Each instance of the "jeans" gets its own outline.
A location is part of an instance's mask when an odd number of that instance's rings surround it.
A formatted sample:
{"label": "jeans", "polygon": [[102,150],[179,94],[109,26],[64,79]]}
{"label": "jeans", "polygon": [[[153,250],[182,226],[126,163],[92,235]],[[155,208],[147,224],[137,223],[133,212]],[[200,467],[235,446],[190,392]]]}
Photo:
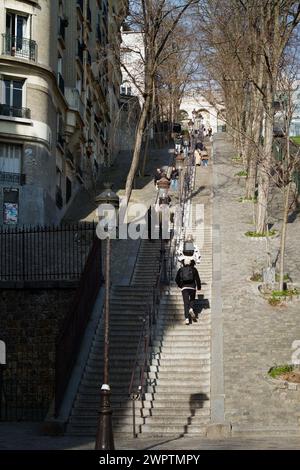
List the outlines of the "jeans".
{"label": "jeans", "polygon": [[178,180],[176,179],[172,179],[171,182],[171,187],[170,185],[171,190],[176,191],[177,191],[178,187]]}
{"label": "jeans", "polygon": [[205,167],[209,166],[208,165],[208,160],[204,159],[203,161],[202,159],[202,165]]}
{"label": "jeans", "polygon": [[191,303],[191,302],[195,300],[196,292],[196,290],[194,289],[187,288],[183,290],[182,289],[182,294],[184,305],[184,311],[185,319],[189,319],[189,311]]}

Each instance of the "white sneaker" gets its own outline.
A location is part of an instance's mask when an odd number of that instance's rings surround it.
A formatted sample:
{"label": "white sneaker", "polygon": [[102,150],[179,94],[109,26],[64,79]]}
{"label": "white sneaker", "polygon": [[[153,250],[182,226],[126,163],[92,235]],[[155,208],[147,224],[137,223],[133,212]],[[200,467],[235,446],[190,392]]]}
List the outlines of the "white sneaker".
{"label": "white sneaker", "polygon": [[195,320],[196,316],[192,308],[189,309],[189,313],[191,316],[193,320],[194,318]]}
{"label": "white sneaker", "polygon": [[189,325],[190,321],[189,323],[189,319],[186,319],[185,322],[186,325]]}

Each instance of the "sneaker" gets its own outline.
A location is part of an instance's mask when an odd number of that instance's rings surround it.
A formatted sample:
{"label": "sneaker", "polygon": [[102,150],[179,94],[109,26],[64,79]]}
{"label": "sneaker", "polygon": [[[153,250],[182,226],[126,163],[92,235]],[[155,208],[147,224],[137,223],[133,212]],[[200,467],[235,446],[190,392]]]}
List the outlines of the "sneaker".
{"label": "sneaker", "polygon": [[189,323],[189,319],[186,319],[185,322],[186,325],[189,325],[190,321]]}
{"label": "sneaker", "polygon": [[192,308],[189,309],[189,314],[190,314],[192,319],[195,320],[196,318],[196,316]]}

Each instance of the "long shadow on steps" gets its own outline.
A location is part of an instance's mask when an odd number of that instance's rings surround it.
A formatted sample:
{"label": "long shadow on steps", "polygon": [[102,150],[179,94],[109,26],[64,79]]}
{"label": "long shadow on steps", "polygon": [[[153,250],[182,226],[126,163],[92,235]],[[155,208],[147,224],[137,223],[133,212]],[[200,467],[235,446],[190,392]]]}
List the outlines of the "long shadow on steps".
{"label": "long shadow on steps", "polygon": [[183,436],[188,433],[188,429],[189,425],[193,424],[193,419],[196,414],[196,410],[203,408],[203,402],[210,399],[209,398],[205,393],[195,393],[190,395],[189,402],[190,411],[190,415],[187,419],[187,423],[184,427],[184,431]]}

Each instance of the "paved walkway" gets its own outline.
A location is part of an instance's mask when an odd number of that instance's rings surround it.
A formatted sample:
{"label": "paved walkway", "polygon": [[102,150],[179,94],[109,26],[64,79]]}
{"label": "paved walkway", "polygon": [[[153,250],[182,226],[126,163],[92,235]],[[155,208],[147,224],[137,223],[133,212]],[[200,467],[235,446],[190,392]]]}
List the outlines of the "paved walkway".
{"label": "paved walkway", "polygon": [[[243,234],[249,230],[253,230],[253,204],[239,202],[239,198],[243,195],[244,179],[235,177],[240,168],[232,164],[231,158],[235,155],[232,146],[219,135],[215,140],[214,150],[215,156],[214,172],[215,178],[215,200],[217,219],[213,223],[220,224],[221,234],[221,256],[222,306],[224,342],[225,420],[233,424],[233,433],[245,432],[254,437],[261,435],[300,435],[300,391],[288,390],[277,388],[267,379],[267,371],[276,364],[291,363],[292,346],[293,340],[300,340],[300,324],[299,320],[300,302],[291,304],[287,307],[274,308],[258,295],[257,284],[248,280],[253,271],[259,273],[267,261],[265,241],[246,238]],[[294,280],[300,281],[300,222],[299,217],[288,226],[286,270]],[[271,241],[272,260],[276,255],[279,244],[279,238]],[[270,215],[275,223],[274,229],[279,228],[275,211]]]}
{"label": "paved walkway", "polygon": [[[200,437],[190,437],[178,438],[178,436],[163,438],[154,438],[150,436],[134,439],[129,437],[125,438],[120,438],[115,436],[115,447],[119,450],[224,450],[265,449],[272,450],[287,449],[291,450],[295,449],[300,450],[300,439],[294,438],[289,438],[285,436],[269,438],[254,438],[248,439],[238,438],[234,438],[218,440],[211,440]],[[0,426],[0,452],[3,450],[93,450],[95,444],[93,440],[89,438],[65,437],[57,437],[41,436],[38,424],[25,423],[2,423]]]}

